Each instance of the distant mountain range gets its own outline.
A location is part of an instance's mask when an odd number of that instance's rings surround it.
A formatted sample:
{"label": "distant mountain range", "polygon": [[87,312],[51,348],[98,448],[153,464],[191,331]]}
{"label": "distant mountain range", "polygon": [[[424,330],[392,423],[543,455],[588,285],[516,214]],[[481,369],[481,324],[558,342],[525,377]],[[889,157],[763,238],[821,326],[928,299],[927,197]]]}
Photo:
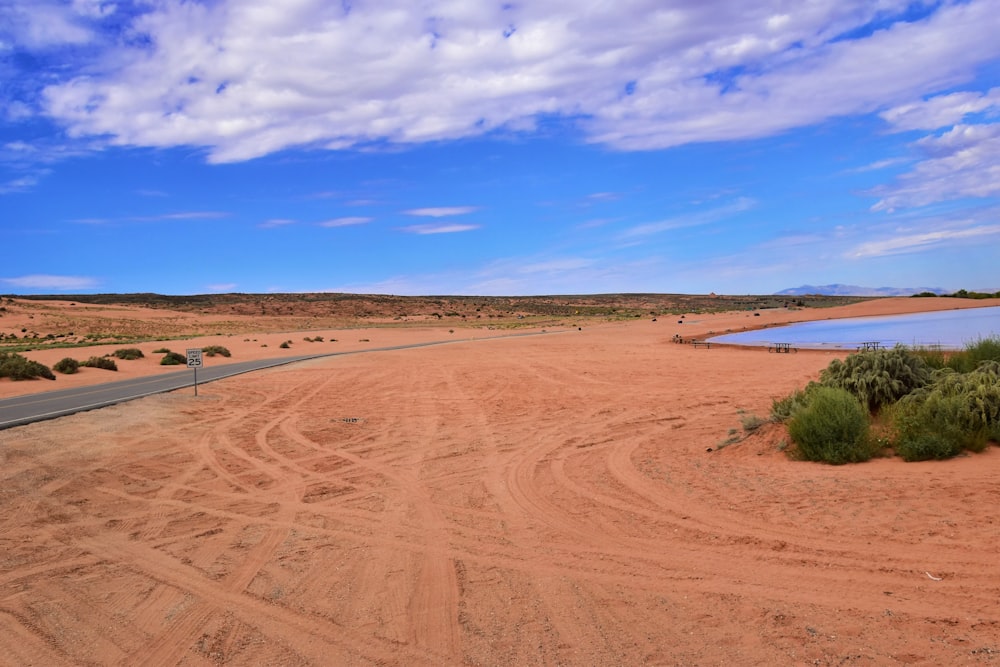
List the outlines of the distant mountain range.
{"label": "distant mountain range", "polygon": [[804,285],[800,287],[787,289],[774,293],[780,296],[823,295],[834,296],[909,296],[920,293],[927,292],[938,294],[950,294],[949,290],[937,287],[920,287],[910,288],[882,287],[874,288],[841,284],[831,284],[822,286]]}

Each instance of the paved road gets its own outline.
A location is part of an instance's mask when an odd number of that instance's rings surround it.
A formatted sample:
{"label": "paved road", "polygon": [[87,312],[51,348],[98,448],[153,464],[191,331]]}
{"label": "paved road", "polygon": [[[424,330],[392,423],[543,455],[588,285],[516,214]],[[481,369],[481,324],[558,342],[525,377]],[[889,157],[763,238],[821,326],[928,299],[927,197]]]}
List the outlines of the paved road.
{"label": "paved road", "polygon": [[[186,368],[180,371],[72,389],[51,391],[0,400],[0,430],[12,427],[59,417],[79,412],[111,405],[151,395],[194,386],[194,372]],[[469,341],[469,339],[451,339],[440,341],[435,341],[344,352],[335,352],[242,362],[202,367],[198,372],[198,384],[258,370],[318,358],[413,348]],[[479,341],[492,340],[538,334],[534,332],[523,333],[473,339]],[[33,382],[49,382],[44,379]]]}

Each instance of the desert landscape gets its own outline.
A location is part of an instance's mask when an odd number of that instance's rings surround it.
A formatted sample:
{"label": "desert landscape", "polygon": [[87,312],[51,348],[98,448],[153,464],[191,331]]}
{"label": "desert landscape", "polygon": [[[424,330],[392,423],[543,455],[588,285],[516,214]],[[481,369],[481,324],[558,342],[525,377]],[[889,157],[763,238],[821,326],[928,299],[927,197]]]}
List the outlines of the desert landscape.
{"label": "desert landscape", "polygon": [[[999,299],[896,298],[798,303],[723,297],[500,300],[354,300],[336,307],[323,300],[263,298],[163,302],[148,296],[115,301],[1,299],[0,333],[42,364],[139,347],[144,358],[118,362],[117,373],[91,367],[53,380],[0,381],[0,398],[178,370],[159,365],[155,349],[225,345],[233,357],[205,359],[207,364],[323,352],[351,352],[239,376],[106,408],[0,431],[0,665],[1000,665],[1000,520],[991,515],[1000,500],[1000,450],[924,464],[883,457],[858,465],[834,466],[791,460],[784,426],[768,423],[738,442],[720,447],[748,415],[768,416],[772,401],[804,385],[841,352],[768,353],[763,349],[672,344],[675,336],[694,338],[803,320],[999,305]],[[409,349],[377,349],[427,342],[448,343]]]}

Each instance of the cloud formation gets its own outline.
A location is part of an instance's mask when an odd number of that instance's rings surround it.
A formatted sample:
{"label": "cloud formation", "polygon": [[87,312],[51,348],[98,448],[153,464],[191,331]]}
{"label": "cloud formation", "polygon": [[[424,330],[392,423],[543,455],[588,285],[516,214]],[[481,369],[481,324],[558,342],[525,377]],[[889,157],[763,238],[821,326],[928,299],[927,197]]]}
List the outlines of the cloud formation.
{"label": "cloud formation", "polygon": [[449,224],[429,224],[413,225],[400,228],[404,232],[420,235],[455,233],[477,230],[480,225],[470,224],[447,223]]}
{"label": "cloud formation", "polygon": [[349,216],[347,217],[341,217],[324,221],[319,223],[319,226],[331,228],[360,225],[369,223],[374,219],[370,217],[360,216]]}
{"label": "cloud formation", "polygon": [[762,137],[840,116],[884,110],[970,80],[978,67],[1000,55],[995,32],[998,0],[946,1],[926,4],[900,0],[820,0],[806,4],[718,0],[664,4],[643,0],[556,2],[469,4],[391,0],[377,4],[305,2],[279,6],[268,0],[133,4],[77,0],[71,4],[15,2],[8,14],[21,26],[4,37],[18,49],[39,51],[59,45],[90,44],[98,53],[74,70],[55,72],[35,103],[76,137],[103,137],[120,146],[202,146],[213,163],[247,160],[292,147],[340,149],[379,142],[414,143],[475,136],[494,131],[529,132],[542,119],[558,118],[573,125],[590,141],[625,150],[648,150],[695,142]]}
{"label": "cloud formation", "polygon": [[747,197],[740,197],[731,203],[695,213],[687,214],[655,222],[637,225],[623,231],[621,237],[624,241],[653,235],[672,230],[710,224],[736,216],[753,208],[756,202],[752,199]]}
{"label": "cloud formation", "polygon": [[16,277],[0,278],[0,282],[20,289],[68,291],[85,290],[95,289],[100,283],[96,278],[81,276],[66,276],[47,274],[32,274]]}
{"label": "cloud formation", "polygon": [[855,258],[875,257],[925,251],[934,247],[965,241],[977,241],[996,244],[994,237],[1000,237],[1000,224],[977,224],[962,227],[905,233],[875,241],[865,242],[857,246],[848,256]]}
{"label": "cloud formation", "polygon": [[871,208],[876,211],[892,212],[900,208],[918,207],[945,201],[969,198],[984,198],[1000,195],[1000,121],[1000,89],[995,88],[983,94],[957,93],[937,96],[891,108],[881,114],[894,131],[935,131],[916,140],[911,146],[916,156],[912,168],[893,183],[876,188],[872,193],[880,198]]}
{"label": "cloud formation", "polygon": [[432,207],[412,209],[404,211],[404,213],[413,216],[438,218],[469,214],[478,210],[477,207],[467,206],[454,206],[452,207]]}

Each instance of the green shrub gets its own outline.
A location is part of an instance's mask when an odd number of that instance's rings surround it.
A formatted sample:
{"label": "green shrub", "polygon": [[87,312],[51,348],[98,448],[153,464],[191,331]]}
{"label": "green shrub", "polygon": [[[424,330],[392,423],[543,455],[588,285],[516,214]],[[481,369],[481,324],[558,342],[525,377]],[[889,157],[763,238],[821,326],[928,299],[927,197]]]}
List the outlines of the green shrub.
{"label": "green shrub", "polygon": [[124,360],[136,360],[144,357],[143,352],[137,348],[122,348],[113,352],[113,354],[116,358]]}
{"label": "green shrub", "polygon": [[49,368],[39,362],[30,360],[16,353],[0,352],[0,377],[8,377],[14,381],[33,379],[40,377],[51,380],[55,380],[55,376]]}
{"label": "green shrub", "polygon": [[964,353],[967,358],[967,368],[962,370],[966,372],[975,370],[984,362],[1000,362],[1000,337],[994,336],[992,337],[980,338],[974,342],[967,345],[964,350]]}
{"label": "green shrub", "polygon": [[117,371],[118,369],[114,360],[107,357],[101,357],[93,356],[82,363],[83,366],[113,371]]}
{"label": "green shrub", "polygon": [[212,357],[219,355],[225,357],[231,357],[230,351],[225,347],[218,345],[213,345],[202,348],[202,352],[207,356]]}
{"label": "green shrub", "polygon": [[990,440],[1000,441],[1000,362],[986,361],[977,370],[967,373],[957,373],[949,369],[935,371],[933,384],[902,399],[893,409],[893,422],[896,432],[894,446],[898,454],[907,461],[948,458],[955,456],[964,450],[979,452],[988,446]]}
{"label": "green shrub", "polygon": [[80,364],[77,360],[68,357],[62,359],[54,364],[52,367],[54,371],[65,374],[74,374],[78,372]]}
{"label": "green shrub", "polygon": [[866,461],[876,454],[877,448],[869,436],[869,417],[864,407],[858,399],[845,389],[834,387],[817,387],[809,393],[807,403],[793,414],[788,423],[789,435],[797,446],[798,456],[807,460],[838,464]]}
{"label": "green shrub", "polygon": [[160,361],[160,365],[186,365],[187,361],[186,356],[176,352],[168,351]]}
{"label": "green shrub", "polygon": [[924,386],[929,382],[931,371],[921,357],[898,345],[892,349],[865,351],[852,354],[842,361],[837,358],[821,372],[820,385],[845,389],[859,399],[870,411],[875,412],[884,406],[893,403],[914,390]]}
{"label": "green shrub", "polygon": [[804,389],[800,389],[785,397],[780,399],[776,399],[772,400],[771,417],[774,421],[783,422],[787,421],[792,415],[807,404],[810,394],[817,388],[821,386],[817,383],[811,381]]}
{"label": "green shrub", "polygon": [[942,350],[937,348],[918,347],[911,350],[912,354],[921,358],[926,366],[933,371],[947,367],[950,356],[953,356],[953,353],[950,355]]}
{"label": "green shrub", "polygon": [[290,342],[288,341],[284,341],[278,346],[282,349],[286,349],[290,348]]}
{"label": "green shrub", "polygon": [[165,347],[161,347],[153,350],[154,355],[155,354],[167,354],[172,353],[170,349]]}

